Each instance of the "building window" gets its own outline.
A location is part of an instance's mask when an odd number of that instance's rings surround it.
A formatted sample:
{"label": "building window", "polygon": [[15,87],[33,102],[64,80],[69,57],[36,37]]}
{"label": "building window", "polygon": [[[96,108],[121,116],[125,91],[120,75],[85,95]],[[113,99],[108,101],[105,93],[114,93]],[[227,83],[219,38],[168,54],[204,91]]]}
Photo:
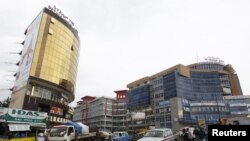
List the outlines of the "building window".
{"label": "building window", "polygon": [[50,21],[53,25],[55,23],[55,19],[52,17],[51,16],[51,21]]}
{"label": "building window", "polygon": [[53,35],[53,30],[51,29],[50,28],[48,34],[51,35]]}

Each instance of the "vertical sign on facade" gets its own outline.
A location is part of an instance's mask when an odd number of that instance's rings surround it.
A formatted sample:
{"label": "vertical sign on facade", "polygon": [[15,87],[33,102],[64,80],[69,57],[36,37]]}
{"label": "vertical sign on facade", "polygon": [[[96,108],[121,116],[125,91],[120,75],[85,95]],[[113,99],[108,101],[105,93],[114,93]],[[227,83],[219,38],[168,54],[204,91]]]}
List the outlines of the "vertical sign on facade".
{"label": "vertical sign on facade", "polygon": [[22,52],[21,58],[19,63],[19,67],[17,73],[15,83],[13,88],[13,92],[14,92],[22,88],[27,85],[27,81],[29,77],[30,70],[32,62],[34,51],[36,44],[38,34],[41,21],[42,17],[42,11],[36,18],[29,26],[27,29],[27,32],[24,45]]}

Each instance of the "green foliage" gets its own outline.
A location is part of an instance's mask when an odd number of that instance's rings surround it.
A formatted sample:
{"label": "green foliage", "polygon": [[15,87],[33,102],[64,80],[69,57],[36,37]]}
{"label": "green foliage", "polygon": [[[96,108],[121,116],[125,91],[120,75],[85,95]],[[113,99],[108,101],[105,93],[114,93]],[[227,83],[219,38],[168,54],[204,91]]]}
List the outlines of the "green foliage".
{"label": "green foliage", "polygon": [[8,107],[10,102],[10,98],[8,96],[8,98],[2,101],[0,101],[0,107]]}

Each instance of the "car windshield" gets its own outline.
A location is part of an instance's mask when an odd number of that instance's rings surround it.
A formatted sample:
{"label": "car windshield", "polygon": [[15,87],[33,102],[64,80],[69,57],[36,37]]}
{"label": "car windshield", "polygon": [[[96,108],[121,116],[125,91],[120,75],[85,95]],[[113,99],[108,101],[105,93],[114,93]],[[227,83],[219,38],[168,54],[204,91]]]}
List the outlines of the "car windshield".
{"label": "car windshield", "polygon": [[145,137],[163,137],[163,131],[160,131],[156,130],[154,131],[148,131],[145,135]]}
{"label": "car windshield", "polygon": [[64,136],[67,130],[67,127],[53,127],[50,131],[50,136],[53,137],[60,137]]}

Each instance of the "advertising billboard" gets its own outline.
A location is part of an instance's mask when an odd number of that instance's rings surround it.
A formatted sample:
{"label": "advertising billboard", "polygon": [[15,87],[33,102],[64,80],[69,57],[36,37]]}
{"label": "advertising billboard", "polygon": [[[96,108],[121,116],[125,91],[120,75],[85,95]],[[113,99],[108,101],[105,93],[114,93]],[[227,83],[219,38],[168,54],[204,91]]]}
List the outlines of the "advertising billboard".
{"label": "advertising billboard", "polygon": [[56,107],[51,107],[50,112],[51,113],[59,115],[63,115],[63,109]]}
{"label": "advertising billboard", "polygon": [[136,124],[140,124],[144,123],[145,119],[145,112],[141,111],[139,112],[132,112],[131,114],[132,122],[133,120]]}
{"label": "advertising billboard", "polygon": [[7,115],[8,109],[9,108],[0,107],[0,122],[4,122],[6,120],[3,118],[6,113]]}
{"label": "advertising billboard", "polygon": [[32,62],[34,51],[36,44],[37,39],[40,25],[42,17],[42,11],[29,26],[27,29],[26,36],[22,52],[21,57],[19,64],[18,70],[17,70],[15,83],[13,88],[13,92],[14,92],[22,88],[27,85],[27,81],[29,77],[30,70]]}
{"label": "advertising billboard", "polygon": [[159,107],[169,107],[170,105],[170,101],[166,100],[168,101],[165,101],[159,102]]}

